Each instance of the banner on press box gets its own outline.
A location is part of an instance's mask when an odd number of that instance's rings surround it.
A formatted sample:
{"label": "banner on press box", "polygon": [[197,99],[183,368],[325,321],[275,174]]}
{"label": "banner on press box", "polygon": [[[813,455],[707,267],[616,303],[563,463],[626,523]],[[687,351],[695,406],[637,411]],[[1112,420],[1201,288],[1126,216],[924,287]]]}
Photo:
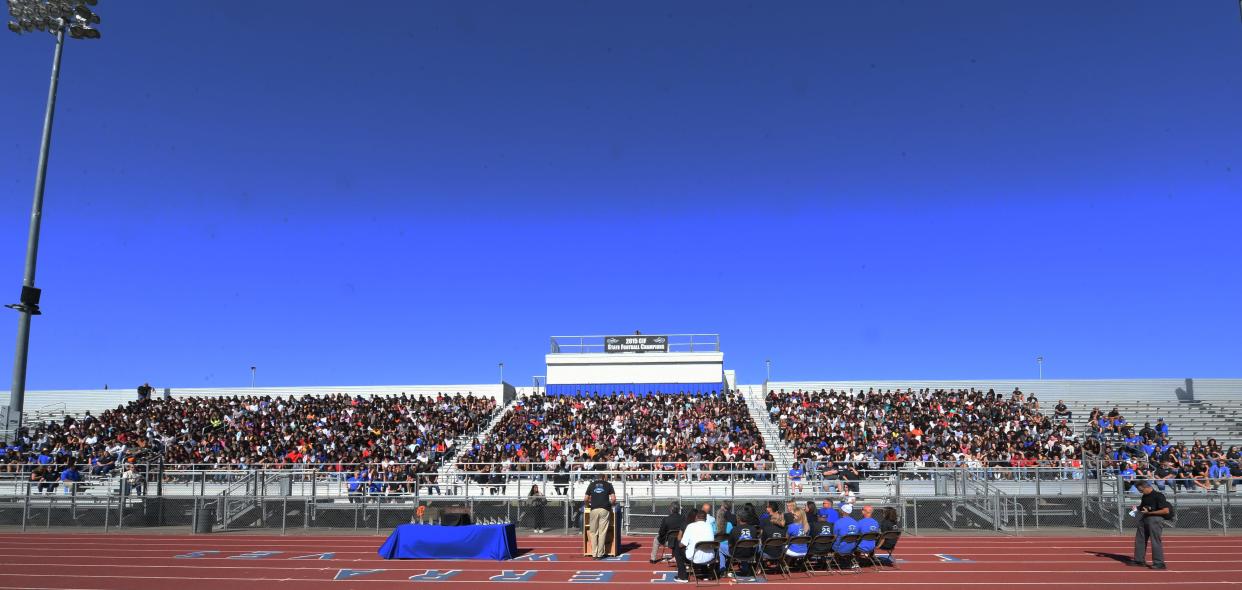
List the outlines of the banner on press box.
{"label": "banner on press box", "polygon": [[634,335],[632,336],[610,336],[605,338],[605,352],[610,353],[618,353],[635,352],[639,353],[650,352],[668,352],[668,336]]}

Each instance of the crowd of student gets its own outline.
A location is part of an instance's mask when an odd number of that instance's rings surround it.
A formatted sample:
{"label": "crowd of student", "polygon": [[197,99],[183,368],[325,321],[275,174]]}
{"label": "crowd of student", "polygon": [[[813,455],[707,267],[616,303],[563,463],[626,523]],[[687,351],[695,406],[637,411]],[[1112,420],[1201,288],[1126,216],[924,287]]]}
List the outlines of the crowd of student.
{"label": "crowd of student", "polygon": [[138,463],[157,455],[167,465],[191,465],[197,468],[277,468],[313,465],[336,471],[348,471],[356,464],[364,464],[379,477],[405,478],[414,474],[434,472],[457,438],[481,430],[496,411],[495,399],[465,395],[351,397],[341,395],[292,397],[246,396],[169,399],[144,398],[94,416],[88,412],[83,418],[41,423],[22,430],[12,441],[3,444],[3,469],[10,471],[61,473],[68,467],[86,474],[107,476],[121,465]]}
{"label": "crowd of student", "polygon": [[1097,407],[1092,410],[1087,422],[1089,432],[1093,438],[1112,441],[1105,455],[1106,464],[1119,474],[1123,481],[1129,482],[1128,489],[1137,493],[1132,483],[1139,480],[1148,480],[1160,491],[1203,491],[1215,489],[1221,486],[1242,482],[1242,453],[1235,445],[1225,449],[1212,438],[1205,441],[1195,440],[1188,446],[1185,441],[1174,442],[1169,437],[1169,425],[1161,417],[1154,426],[1148,422],[1140,428],[1129,422],[1115,407],[1106,413]]}
{"label": "crowd of student", "polygon": [[727,470],[771,469],[772,460],[742,398],[731,392],[714,395],[659,394],[647,396],[625,395],[593,397],[533,395],[521,398],[487,435],[462,452],[458,459],[461,468],[480,477],[512,471],[561,471],[572,469],[621,471],[647,469],[684,473],[695,479],[710,479]]}
{"label": "crowd of student", "polygon": [[871,390],[770,391],[765,401],[772,420],[779,425],[781,435],[802,461],[821,463],[845,462],[879,470],[945,465],[972,467],[1003,466],[1008,467],[1069,466],[1079,459],[1080,448],[1069,425],[1040,413],[1037,397],[1016,390],[1009,396],[991,390]]}
{"label": "crowd of student", "polygon": [[[877,550],[893,551],[897,541],[897,536],[888,537],[881,534],[899,530],[897,511],[890,507],[875,510],[869,504],[858,508],[848,499],[834,506],[828,499],[818,509],[814,502],[766,503],[760,513],[750,502],[734,510],[730,502],[723,502],[714,512],[710,503],[682,512],[674,504],[662,522],[652,548],[651,563],[658,563],[661,549],[669,549],[678,567],[677,582],[686,582],[692,569],[712,568],[730,575],[755,576],[757,568],[783,570],[800,567],[808,570],[814,567],[813,561],[820,560],[842,567],[858,568],[860,558],[869,559],[874,565],[880,563],[875,554]],[[719,547],[701,544],[717,542]]]}

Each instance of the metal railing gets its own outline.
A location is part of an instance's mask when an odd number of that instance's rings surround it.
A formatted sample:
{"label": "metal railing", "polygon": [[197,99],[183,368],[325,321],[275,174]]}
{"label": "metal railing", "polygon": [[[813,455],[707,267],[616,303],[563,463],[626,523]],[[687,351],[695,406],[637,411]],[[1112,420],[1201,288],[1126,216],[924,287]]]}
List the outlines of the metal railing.
{"label": "metal railing", "polygon": [[[551,336],[550,349],[551,354],[577,354],[600,353],[606,352],[606,338],[622,337],[626,335],[588,335],[586,336]],[[651,336],[667,337],[667,352],[673,353],[696,352],[720,352],[720,334],[660,334]]]}

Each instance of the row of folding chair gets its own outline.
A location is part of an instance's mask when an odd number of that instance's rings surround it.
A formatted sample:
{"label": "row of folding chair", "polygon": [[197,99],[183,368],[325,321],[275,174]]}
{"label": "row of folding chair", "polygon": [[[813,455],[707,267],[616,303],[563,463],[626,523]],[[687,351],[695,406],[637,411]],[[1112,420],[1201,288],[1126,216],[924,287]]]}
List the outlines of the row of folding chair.
{"label": "row of folding chair", "polygon": [[[835,568],[838,574],[844,574],[846,568],[857,571],[862,565],[859,560],[867,560],[867,565],[876,571],[882,571],[880,558],[876,556],[876,551],[887,551],[885,558],[893,568],[897,568],[893,553],[902,533],[899,529],[884,533],[874,532],[863,534],[844,535],[841,539],[842,543],[855,546],[855,551],[839,552],[833,549],[838,538],[832,534],[813,537],[804,536],[758,540],[744,540],[731,543],[725,569],[737,575],[743,575],[743,566],[749,565],[753,576],[767,578],[767,564],[771,564],[787,580],[798,566],[807,577],[814,577],[817,564],[822,564],[824,573],[830,573]],[[708,581],[719,583],[718,571],[714,563],[705,565],[688,564],[688,569],[697,584]],[[719,555],[721,543],[728,539],[726,535],[717,535],[716,540],[700,542],[695,547],[696,551]],[[785,553],[790,545],[807,545],[806,555],[792,556]],[[864,552],[857,548],[862,541],[874,541],[873,549]],[[753,557],[747,560],[733,558],[737,553],[750,553]]]}

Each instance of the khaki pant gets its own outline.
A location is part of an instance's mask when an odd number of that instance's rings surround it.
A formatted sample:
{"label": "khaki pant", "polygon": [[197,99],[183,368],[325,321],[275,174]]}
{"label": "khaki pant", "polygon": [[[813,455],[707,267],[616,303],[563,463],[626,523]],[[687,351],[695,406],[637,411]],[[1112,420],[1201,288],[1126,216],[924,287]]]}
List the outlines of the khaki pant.
{"label": "khaki pant", "polygon": [[608,536],[608,529],[611,513],[608,509],[600,508],[595,508],[590,511],[590,518],[589,522],[590,530],[590,538],[592,543],[593,555],[596,557],[602,557],[607,554]]}

